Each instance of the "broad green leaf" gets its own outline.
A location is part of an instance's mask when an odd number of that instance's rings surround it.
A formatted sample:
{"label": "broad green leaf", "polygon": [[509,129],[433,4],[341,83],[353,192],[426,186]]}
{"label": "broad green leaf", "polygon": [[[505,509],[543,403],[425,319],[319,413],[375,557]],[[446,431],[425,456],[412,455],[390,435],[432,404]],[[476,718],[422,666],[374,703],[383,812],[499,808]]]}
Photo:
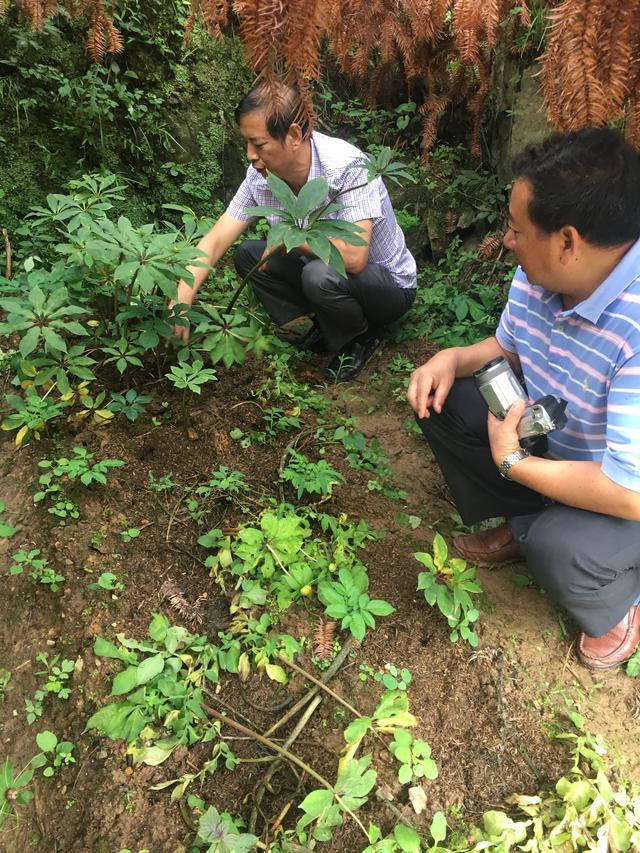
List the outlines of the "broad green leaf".
{"label": "broad green leaf", "polygon": [[445,565],[447,559],[448,551],[446,543],[443,537],[438,533],[436,532],[433,543],[433,552],[435,565],[438,569]]}
{"label": "broad green leaf", "polygon": [[286,182],[274,174],[267,175],[267,183],[272,193],[283,206],[286,211],[293,215],[297,200],[295,195]]}
{"label": "broad green leaf", "polygon": [[293,210],[293,214],[296,219],[304,220],[324,202],[327,197],[329,186],[327,180],[323,177],[318,177],[309,181],[303,186],[298,195],[296,203]]}
{"label": "broad green leaf", "polygon": [[447,826],[446,819],[443,813],[438,811],[434,814],[430,828],[430,832],[433,839],[437,844],[445,840],[447,832]]}
{"label": "broad green leaf", "polygon": [[315,819],[326,809],[330,807],[333,802],[333,795],[331,791],[323,789],[313,790],[300,804],[299,808],[305,812],[310,818]]}
{"label": "broad green leaf", "polygon": [[420,837],[413,829],[404,824],[398,823],[394,829],[394,837],[404,853],[420,853]]}
{"label": "broad green leaf", "polygon": [[111,695],[114,696],[122,695],[131,691],[138,685],[137,678],[138,666],[130,666],[114,678],[112,688]]}
{"label": "broad green leaf", "polygon": [[50,752],[55,750],[58,740],[57,736],[52,731],[46,730],[36,735],[36,742],[39,748],[44,752]]}
{"label": "broad green leaf", "polygon": [[383,600],[372,599],[367,603],[367,610],[377,616],[386,616],[396,611],[395,608],[387,602]]}
{"label": "broad green leaf", "polygon": [[146,659],[137,667],[136,684],[140,686],[147,683],[163,671],[165,664],[165,658],[161,653],[152,657]]}

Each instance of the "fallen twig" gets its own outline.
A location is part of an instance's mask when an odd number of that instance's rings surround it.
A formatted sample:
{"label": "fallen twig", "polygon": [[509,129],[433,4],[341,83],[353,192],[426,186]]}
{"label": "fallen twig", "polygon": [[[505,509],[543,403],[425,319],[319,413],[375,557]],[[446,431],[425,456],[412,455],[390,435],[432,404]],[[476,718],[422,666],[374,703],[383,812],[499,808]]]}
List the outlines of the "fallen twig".
{"label": "fallen twig", "polygon": [[360,820],[336,792],[332,784],[302,760],[273,741],[256,732],[251,730],[234,720],[219,713],[215,709],[203,704],[202,708],[206,714],[223,723],[232,727],[244,734],[251,736],[257,741],[299,767],[333,794],[341,808],[354,820],[368,840],[368,832]]}
{"label": "fallen twig", "polygon": [[333,691],[325,684],[314,676],[291,661],[283,655],[279,655],[279,660],[312,682],[341,704],[356,717],[360,719],[363,715],[345,700]]}

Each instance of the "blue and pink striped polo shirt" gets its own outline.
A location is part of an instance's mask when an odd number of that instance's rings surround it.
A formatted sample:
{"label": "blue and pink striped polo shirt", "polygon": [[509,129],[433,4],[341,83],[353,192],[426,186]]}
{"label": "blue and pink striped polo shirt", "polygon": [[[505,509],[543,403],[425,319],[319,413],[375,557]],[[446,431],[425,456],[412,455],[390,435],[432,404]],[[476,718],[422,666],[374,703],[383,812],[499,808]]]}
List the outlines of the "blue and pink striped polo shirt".
{"label": "blue and pink striped polo shirt", "polygon": [[516,271],[496,335],[501,346],[519,357],[529,397],[534,400],[549,393],[566,399],[568,420],[564,428],[549,435],[549,454],[562,459],[600,461],[604,474],[616,483],[635,491],[640,491],[640,239],[628,251],[618,265],[592,295],[571,309],[564,310],[560,295],[530,283],[519,266]]}
{"label": "blue and pink striped polo shirt", "polygon": [[[337,200],[343,207],[340,211],[332,213],[327,217],[353,222],[371,219],[373,223],[369,251],[369,262],[385,267],[400,288],[415,288],[417,284],[415,260],[406,246],[404,235],[396,220],[387,190],[380,177],[356,190],[366,179],[366,173],[360,168],[353,167],[356,161],[362,160],[363,154],[358,148],[345,141],[314,131],[311,135],[311,163],[308,180],[323,176],[329,184],[329,195],[354,187],[353,191],[344,192]],[[227,214],[238,220],[249,220],[244,208],[255,206],[269,206],[281,209],[281,205],[272,193],[265,178],[250,165],[245,178],[227,208]],[[268,215],[267,219],[271,225],[278,221],[278,217]]]}

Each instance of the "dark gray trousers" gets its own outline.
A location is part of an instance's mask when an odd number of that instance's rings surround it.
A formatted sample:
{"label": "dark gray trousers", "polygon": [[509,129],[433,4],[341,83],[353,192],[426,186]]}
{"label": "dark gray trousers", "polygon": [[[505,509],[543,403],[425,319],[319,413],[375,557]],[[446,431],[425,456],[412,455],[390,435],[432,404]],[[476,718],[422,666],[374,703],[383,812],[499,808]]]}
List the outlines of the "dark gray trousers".
{"label": "dark gray trousers", "polygon": [[430,417],[418,421],[448,484],[461,517],[468,524],[498,516],[507,517],[521,546],[528,568],[535,581],[569,612],[585,633],[596,638],[607,632],[621,620],[640,595],[640,523],[549,502],[533,491],[504,479],[498,473],[490,452],[487,428],[487,407],[472,378],[455,381],[440,416],[432,411]]}
{"label": "dark gray trousers", "polygon": [[[347,343],[365,331],[380,332],[384,326],[397,320],[409,310],[415,298],[416,290],[412,288],[401,288],[395,282],[387,269],[377,264],[368,264],[360,274],[343,277],[322,261],[297,250],[288,253],[276,255],[269,259],[265,267],[251,276],[251,284],[256,295],[273,321],[280,326],[303,315],[313,314],[331,352],[337,352]],[[242,243],[235,252],[234,261],[239,276],[244,277],[259,260],[266,246],[266,241],[250,240]]]}

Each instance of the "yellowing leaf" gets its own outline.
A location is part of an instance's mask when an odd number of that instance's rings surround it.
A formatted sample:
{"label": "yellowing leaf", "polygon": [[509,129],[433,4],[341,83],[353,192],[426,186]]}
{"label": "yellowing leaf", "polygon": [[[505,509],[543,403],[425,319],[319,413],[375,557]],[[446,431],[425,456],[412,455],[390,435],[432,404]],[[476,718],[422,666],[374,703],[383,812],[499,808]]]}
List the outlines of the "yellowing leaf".
{"label": "yellowing leaf", "polygon": [[287,676],[283,668],[277,665],[268,663],[264,667],[269,678],[281,684],[287,684]]}
{"label": "yellowing leaf", "polygon": [[17,447],[20,447],[28,432],[29,428],[26,424],[18,432],[15,439],[15,443]]}

